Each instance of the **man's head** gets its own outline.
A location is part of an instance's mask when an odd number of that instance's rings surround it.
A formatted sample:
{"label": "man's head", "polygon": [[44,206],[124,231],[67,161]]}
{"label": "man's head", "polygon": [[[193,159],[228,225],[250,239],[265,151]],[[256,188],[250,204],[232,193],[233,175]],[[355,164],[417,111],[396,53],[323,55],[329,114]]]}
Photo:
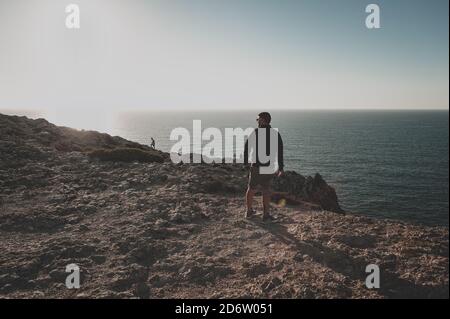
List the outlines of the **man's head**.
{"label": "man's head", "polygon": [[271,121],[271,115],[267,112],[263,112],[259,114],[257,119],[258,125],[258,127],[263,127],[269,125]]}

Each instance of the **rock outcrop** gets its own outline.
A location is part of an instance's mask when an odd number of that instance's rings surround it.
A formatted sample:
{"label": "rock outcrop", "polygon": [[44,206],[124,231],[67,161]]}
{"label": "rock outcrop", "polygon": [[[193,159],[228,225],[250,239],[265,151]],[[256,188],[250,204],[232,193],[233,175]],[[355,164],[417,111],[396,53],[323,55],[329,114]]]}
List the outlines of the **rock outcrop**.
{"label": "rock outcrop", "polygon": [[[242,165],[208,164],[172,164],[167,154],[117,137],[57,127],[45,121],[0,115],[0,259],[0,298],[205,298],[209,297],[296,298],[448,298],[448,228],[411,225],[401,222],[380,220],[348,214],[342,215],[334,190],[320,176],[304,177],[294,172],[287,172],[285,177],[274,181],[273,213],[278,221],[272,224],[262,223],[259,216],[249,220],[243,219],[243,194],[245,190],[247,171]],[[133,149],[164,160],[126,160],[107,154],[107,161],[88,154],[99,149],[105,151]],[[81,289],[68,290],[65,286],[65,267],[73,262],[81,268]],[[370,290],[365,287],[365,266],[376,263],[382,271],[381,288]]]}
{"label": "rock outcrop", "polygon": [[318,172],[314,177],[308,176],[306,178],[296,172],[288,171],[281,177],[274,180],[273,188],[277,191],[285,192],[295,197],[308,202],[317,204],[323,209],[329,211],[340,213],[344,212],[338,203],[338,199],[335,190],[323,180],[322,176]]}
{"label": "rock outcrop", "polygon": [[168,160],[168,154],[153,149],[148,146],[126,140],[118,136],[113,137],[107,134],[91,131],[77,130],[65,127],[59,127],[43,119],[32,120],[25,117],[13,116],[0,115],[0,167],[19,167],[29,160],[38,160],[46,158],[52,151],[67,152],[80,152],[85,153],[102,150],[135,149],[142,151],[139,153],[147,153]]}

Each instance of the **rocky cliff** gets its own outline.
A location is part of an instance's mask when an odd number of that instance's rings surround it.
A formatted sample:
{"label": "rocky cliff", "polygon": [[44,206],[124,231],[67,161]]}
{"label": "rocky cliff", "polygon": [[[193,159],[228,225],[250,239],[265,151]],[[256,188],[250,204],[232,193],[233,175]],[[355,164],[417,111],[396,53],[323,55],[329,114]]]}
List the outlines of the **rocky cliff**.
{"label": "rocky cliff", "polygon": [[[243,202],[247,173],[243,165],[207,164],[171,164],[167,154],[121,138],[90,131],[79,131],[54,125],[42,120],[0,115],[0,263],[0,297],[69,298],[269,297],[274,298],[337,298],[448,297],[448,229],[444,227],[428,227],[342,214],[335,191],[319,174],[308,178],[292,171],[274,181],[273,212],[277,218],[277,223],[265,224],[258,218],[243,220]],[[65,267],[73,262],[81,268],[81,289],[70,290],[65,287]],[[369,264],[378,264],[382,272],[380,289],[369,290],[365,285],[365,267]]]}

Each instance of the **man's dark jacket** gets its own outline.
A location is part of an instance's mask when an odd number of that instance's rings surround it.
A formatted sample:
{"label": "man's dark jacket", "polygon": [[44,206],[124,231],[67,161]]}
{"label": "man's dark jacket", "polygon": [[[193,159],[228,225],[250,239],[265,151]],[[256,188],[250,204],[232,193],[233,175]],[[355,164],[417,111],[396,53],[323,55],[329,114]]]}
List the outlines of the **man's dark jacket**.
{"label": "man's dark jacket", "polygon": [[[270,125],[254,129],[254,133],[256,137],[256,148],[255,146],[256,153],[256,162],[251,165],[255,167],[264,166],[270,166],[269,162],[265,163],[260,163],[258,156],[258,130],[266,129],[266,155],[270,155],[270,132],[271,126]],[[283,146],[283,142],[281,136],[278,131],[278,147],[276,156],[278,160],[278,169],[283,171],[284,167]],[[248,138],[245,143],[244,152],[244,164],[249,164],[249,153]]]}

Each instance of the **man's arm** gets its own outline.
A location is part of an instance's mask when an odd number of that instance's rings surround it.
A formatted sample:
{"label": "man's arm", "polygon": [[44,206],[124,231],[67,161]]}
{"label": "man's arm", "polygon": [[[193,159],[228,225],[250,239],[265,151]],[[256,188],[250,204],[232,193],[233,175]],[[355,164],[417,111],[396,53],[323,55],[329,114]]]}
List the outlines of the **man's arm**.
{"label": "man's arm", "polygon": [[247,165],[248,165],[248,138],[245,142],[244,151],[244,164]]}
{"label": "man's arm", "polygon": [[279,171],[283,171],[284,169],[284,155],[283,151],[284,147],[283,146],[283,142],[280,134],[278,132],[278,161]]}

